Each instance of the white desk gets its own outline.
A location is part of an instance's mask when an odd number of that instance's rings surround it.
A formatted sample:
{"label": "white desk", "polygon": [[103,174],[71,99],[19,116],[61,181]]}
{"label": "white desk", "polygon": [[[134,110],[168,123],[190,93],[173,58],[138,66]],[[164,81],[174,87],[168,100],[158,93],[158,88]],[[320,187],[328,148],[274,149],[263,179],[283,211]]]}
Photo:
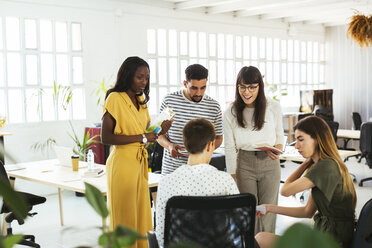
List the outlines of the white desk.
{"label": "white desk", "polygon": [[[280,155],[280,159],[283,160],[292,161],[301,162],[305,161],[305,157],[304,159],[301,154],[299,154],[295,148],[290,146],[289,148],[287,145],[286,151],[282,154]],[[360,151],[346,150],[339,150],[339,153],[341,157],[343,160],[348,157],[350,156],[354,156],[355,155],[360,154]]]}
{"label": "white desk", "polygon": [[338,129],[337,133],[337,137],[339,138],[343,138],[344,139],[344,143],[343,148],[345,150],[347,149],[347,145],[348,143],[351,139],[355,139],[359,140],[360,138],[360,130],[352,130],[342,129]]}
{"label": "white desk", "polygon": [[[286,149],[286,151],[282,154],[280,155],[279,159],[282,160],[293,161],[302,162],[306,159],[304,158],[303,158],[301,154],[299,154],[295,148],[291,146],[287,146]],[[361,151],[345,150],[339,150],[340,155],[342,159],[345,159],[346,157],[353,156],[361,153],[359,152]],[[224,148],[218,147],[220,148],[216,149],[214,153],[222,154],[226,153],[224,151]]]}
{"label": "white desk", "polygon": [[[9,177],[18,178],[55,187],[58,188],[60,215],[60,222],[63,226],[62,193],[61,195],[63,189],[84,193],[85,193],[85,187],[84,182],[90,183],[96,187],[105,195],[107,194],[107,178],[106,174],[95,178],[85,178],[81,176],[85,169],[87,168],[81,169],[77,172],[73,172],[71,168],[58,165],[58,159],[51,160],[47,160],[15,164],[5,166]],[[161,178],[160,174],[149,173],[149,187],[156,187]],[[96,164],[97,167],[105,168],[105,166]],[[11,170],[17,167],[23,168],[18,170]]]}

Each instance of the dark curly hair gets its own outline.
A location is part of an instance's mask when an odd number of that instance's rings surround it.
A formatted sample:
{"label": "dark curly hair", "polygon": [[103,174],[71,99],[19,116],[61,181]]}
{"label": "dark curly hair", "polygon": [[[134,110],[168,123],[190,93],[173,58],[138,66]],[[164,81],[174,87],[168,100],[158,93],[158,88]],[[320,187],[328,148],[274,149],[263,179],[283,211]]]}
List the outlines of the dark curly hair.
{"label": "dark curly hair", "polygon": [[189,66],[185,69],[186,81],[189,82],[192,80],[199,80],[208,78],[208,69],[207,69],[203,66],[199,64],[194,64]]}
{"label": "dark curly hair", "polygon": [[[137,69],[140,67],[144,66],[148,68],[150,70],[148,63],[144,60],[143,59],[136,56],[132,56],[134,57],[128,57],[122,64],[118,72],[116,82],[113,88],[109,89],[106,94],[105,98],[107,98],[110,93],[115,92],[127,92],[128,90],[131,86],[133,82],[133,79]],[[144,101],[140,102],[141,105],[146,104],[149,100],[150,99],[149,94],[149,85],[150,79],[148,79],[148,81],[143,92],[145,96],[145,97]]]}

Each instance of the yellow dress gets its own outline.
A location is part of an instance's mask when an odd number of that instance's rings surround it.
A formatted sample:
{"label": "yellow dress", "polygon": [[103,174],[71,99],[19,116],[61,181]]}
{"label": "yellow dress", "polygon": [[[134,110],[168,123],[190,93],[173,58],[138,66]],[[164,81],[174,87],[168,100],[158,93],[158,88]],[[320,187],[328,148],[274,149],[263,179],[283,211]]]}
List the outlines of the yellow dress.
{"label": "yellow dress", "polygon": [[[110,229],[113,230],[116,226],[121,225],[132,228],[138,231],[141,235],[145,235],[147,231],[152,230],[152,224],[151,209],[148,182],[148,169],[147,152],[143,144],[139,143],[133,143],[125,145],[115,145],[113,151],[111,152],[106,164],[107,168],[108,188],[108,203],[110,214]],[[117,122],[114,129],[114,134],[119,135],[138,135],[144,133],[150,121],[150,117],[146,105],[141,105],[138,111],[128,95],[124,92],[112,92],[105,101],[104,112],[109,112]],[[148,247],[146,240],[140,240],[132,247]]]}

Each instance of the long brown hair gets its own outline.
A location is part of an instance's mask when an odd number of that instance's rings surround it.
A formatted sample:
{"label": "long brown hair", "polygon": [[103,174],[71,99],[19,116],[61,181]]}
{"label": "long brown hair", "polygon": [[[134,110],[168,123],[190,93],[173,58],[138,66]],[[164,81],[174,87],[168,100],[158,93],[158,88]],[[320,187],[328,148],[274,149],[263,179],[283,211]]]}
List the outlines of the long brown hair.
{"label": "long brown hair", "polygon": [[[128,57],[122,64],[119,70],[117,75],[117,79],[115,84],[112,88],[107,91],[105,98],[106,99],[111,92],[124,92],[128,91],[131,86],[133,82],[133,79],[137,69],[140,67],[144,66],[150,70],[148,63],[144,60],[143,59],[136,56],[132,56],[134,57]],[[149,85],[150,79],[148,79],[148,81],[143,92],[145,96],[143,101],[138,103],[142,105],[143,105],[147,103],[149,100],[149,90],[150,92]]]}
{"label": "long brown hair", "polygon": [[327,123],[322,119],[316,116],[310,116],[301,120],[295,125],[294,130],[300,130],[311,136],[313,139],[317,140],[317,144],[316,148],[320,159],[331,159],[335,161],[338,166],[340,172],[343,180],[343,185],[342,190],[344,195],[348,192],[352,193],[353,198],[354,208],[355,208],[357,199],[354,185],[351,179],[347,168],[345,164],[341,158],[339,154],[337,146],[335,142],[331,131]]}
{"label": "long brown hair", "polygon": [[247,67],[245,65],[239,72],[237,77],[236,84],[235,100],[233,103],[233,109],[235,110],[238,124],[245,129],[246,125],[243,119],[243,110],[245,109],[246,105],[241,97],[239,93],[239,87],[238,89],[239,84],[246,84],[244,85],[253,84],[259,84],[259,91],[256,99],[254,102],[254,110],[253,119],[254,121],[253,130],[261,130],[264,124],[266,108],[266,103],[267,105],[264,89],[264,85],[261,73],[256,67],[251,66]]}

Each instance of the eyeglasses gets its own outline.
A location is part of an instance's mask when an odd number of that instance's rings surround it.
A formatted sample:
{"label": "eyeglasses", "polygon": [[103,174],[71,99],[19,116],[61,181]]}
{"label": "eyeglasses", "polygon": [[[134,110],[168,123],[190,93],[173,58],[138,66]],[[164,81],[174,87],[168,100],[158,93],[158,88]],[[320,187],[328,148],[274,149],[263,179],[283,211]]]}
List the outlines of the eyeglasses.
{"label": "eyeglasses", "polygon": [[248,89],[249,92],[255,92],[259,86],[258,84],[255,86],[251,85],[247,86],[245,86],[241,84],[239,84],[238,87],[239,91],[244,92]]}

